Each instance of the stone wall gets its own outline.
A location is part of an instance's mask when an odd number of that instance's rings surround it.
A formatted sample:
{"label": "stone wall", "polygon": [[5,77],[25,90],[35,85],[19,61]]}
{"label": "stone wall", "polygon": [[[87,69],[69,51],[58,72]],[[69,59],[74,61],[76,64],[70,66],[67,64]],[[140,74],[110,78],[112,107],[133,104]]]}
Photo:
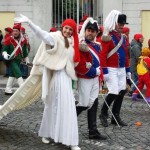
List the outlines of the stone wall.
{"label": "stone wall", "polygon": [[[49,29],[51,26],[51,22],[52,17],[51,6],[52,1],[50,0],[0,0],[0,12],[15,12],[15,15],[16,17],[22,14],[30,18],[32,21],[43,29],[49,31]],[[31,46],[31,51],[29,55],[30,59],[31,62],[41,42],[41,40],[34,36],[33,32],[30,29],[27,25],[23,24],[23,25],[26,29],[27,34],[28,33]],[[2,19],[1,20],[2,22]]]}
{"label": "stone wall", "polygon": [[[37,25],[41,27],[43,29],[47,31],[49,31],[50,28],[52,23],[52,0],[0,0],[0,12],[15,12],[15,16],[17,17],[21,14],[22,14],[28,17]],[[31,47],[31,51],[29,55],[29,56],[31,63],[33,59],[39,46],[41,42],[41,40],[36,37],[29,27],[25,24],[22,25],[26,28],[26,32],[29,36],[29,39]],[[4,74],[5,67],[1,61],[0,63],[1,67],[0,72],[0,74]],[[2,17],[1,20],[2,22]]]}
{"label": "stone wall", "polygon": [[141,11],[144,10],[150,10],[150,1],[148,0],[123,0],[123,12],[128,16],[128,20],[131,31],[130,35],[130,39],[132,39],[134,34],[137,33],[142,33],[142,20]]}

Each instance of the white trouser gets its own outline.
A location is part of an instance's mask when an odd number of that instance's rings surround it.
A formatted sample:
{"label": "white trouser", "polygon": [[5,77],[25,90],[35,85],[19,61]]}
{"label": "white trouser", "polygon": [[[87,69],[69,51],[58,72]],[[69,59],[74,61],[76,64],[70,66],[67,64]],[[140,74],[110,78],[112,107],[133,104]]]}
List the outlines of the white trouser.
{"label": "white trouser", "polygon": [[78,102],[78,106],[91,107],[93,104],[95,100],[98,96],[99,92],[99,77],[94,77],[96,78],[89,79],[79,78],[78,81],[78,99],[77,99],[79,103]]}
{"label": "white trouser", "polygon": [[126,88],[126,73],[125,68],[110,68],[109,66],[108,70],[109,74],[109,78],[106,82],[106,84],[108,88],[108,93],[115,94],[117,94],[118,95],[121,90],[125,90]]}
{"label": "white trouser", "polygon": [[7,83],[5,91],[7,93],[11,93],[9,94],[13,93],[12,90],[13,83],[15,79],[14,77],[9,77]]}
{"label": "white trouser", "polygon": [[17,80],[19,87],[24,83],[22,82],[24,82],[22,77],[19,77]]}

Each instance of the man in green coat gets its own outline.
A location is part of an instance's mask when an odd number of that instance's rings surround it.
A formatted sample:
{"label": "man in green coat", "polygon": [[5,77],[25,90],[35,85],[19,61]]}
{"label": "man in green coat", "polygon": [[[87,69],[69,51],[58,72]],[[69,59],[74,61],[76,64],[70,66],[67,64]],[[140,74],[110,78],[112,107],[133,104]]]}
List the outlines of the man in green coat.
{"label": "man in green coat", "polygon": [[2,54],[5,60],[9,62],[10,66],[10,75],[8,79],[5,91],[5,95],[12,95],[12,86],[15,79],[17,79],[19,86],[23,83],[23,80],[20,68],[20,63],[21,63],[23,59],[27,62],[25,63],[29,63],[28,57],[27,45],[27,41],[22,35],[20,31],[21,25],[19,24],[14,24],[13,31],[13,35],[7,38],[4,43],[3,52]]}

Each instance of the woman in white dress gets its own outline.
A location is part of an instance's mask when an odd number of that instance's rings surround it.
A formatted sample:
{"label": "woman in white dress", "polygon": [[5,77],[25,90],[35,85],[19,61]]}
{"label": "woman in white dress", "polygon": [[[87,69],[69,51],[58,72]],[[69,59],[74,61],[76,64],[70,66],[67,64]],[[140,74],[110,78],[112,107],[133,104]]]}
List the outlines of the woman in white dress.
{"label": "woman in white dress", "polygon": [[73,95],[72,86],[72,79],[77,80],[74,68],[77,62],[79,62],[80,58],[78,50],[78,37],[77,33],[76,24],[74,20],[70,19],[66,19],[62,24],[61,31],[53,32],[49,33],[49,32],[44,31],[25,16],[22,15],[14,20],[17,23],[27,23],[31,29],[35,32],[35,34],[43,40],[43,41],[35,57],[35,61],[42,65],[43,70],[42,85],[42,98],[44,102],[45,106],[42,120],[39,132],[39,136],[42,137],[42,143],[49,143],[48,138],[52,138],[57,143],[61,143],[71,147],[71,150],[82,150],[78,146],[79,142],[78,131],[77,117],[76,113],[75,100]]}

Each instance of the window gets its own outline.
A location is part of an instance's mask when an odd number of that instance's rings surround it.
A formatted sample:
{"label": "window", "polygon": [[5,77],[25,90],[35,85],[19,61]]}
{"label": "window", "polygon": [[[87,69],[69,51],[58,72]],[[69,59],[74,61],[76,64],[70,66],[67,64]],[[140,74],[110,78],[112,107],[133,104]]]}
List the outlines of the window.
{"label": "window", "polygon": [[[99,19],[98,14],[97,8],[98,2],[98,0],[53,0],[53,11],[52,9],[53,15],[53,22],[52,26],[59,28],[61,23],[67,18],[71,18],[75,20],[78,24],[80,20],[84,15],[86,15],[90,16],[96,19]],[[77,13],[77,9],[79,10]]]}

